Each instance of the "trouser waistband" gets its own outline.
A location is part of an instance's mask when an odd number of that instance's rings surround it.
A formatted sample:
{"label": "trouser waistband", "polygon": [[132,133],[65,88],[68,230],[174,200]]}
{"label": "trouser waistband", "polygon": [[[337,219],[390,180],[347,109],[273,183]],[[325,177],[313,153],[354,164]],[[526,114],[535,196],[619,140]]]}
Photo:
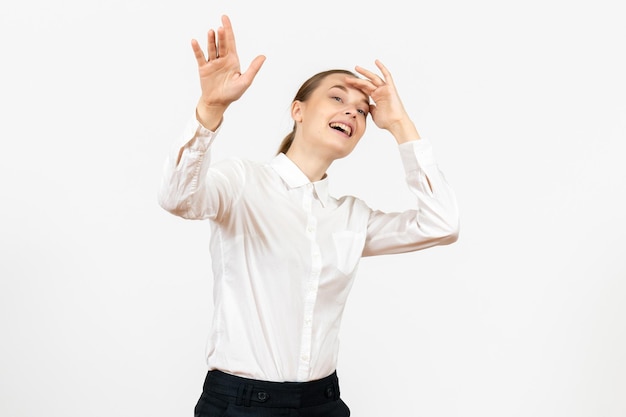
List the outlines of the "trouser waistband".
{"label": "trouser waistband", "polygon": [[212,370],[207,373],[203,389],[204,392],[216,394],[227,397],[237,405],[264,407],[295,408],[315,406],[338,400],[340,396],[338,380],[336,372],[322,379],[306,382],[270,382],[246,378],[233,375],[217,370]]}

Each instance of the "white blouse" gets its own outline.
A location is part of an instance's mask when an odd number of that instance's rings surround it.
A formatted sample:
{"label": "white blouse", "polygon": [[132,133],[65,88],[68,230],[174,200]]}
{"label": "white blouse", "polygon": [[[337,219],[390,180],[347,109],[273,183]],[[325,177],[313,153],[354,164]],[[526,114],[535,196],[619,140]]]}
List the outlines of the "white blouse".
{"label": "white blouse", "polygon": [[424,139],[398,145],[409,188],[416,196],[415,206],[402,212],[386,213],[370,209],[363,201],[352,196],[334,198],[328,194],[328,177],[314,183],[284,154],[280,154],[267,164],[232,158],[211,164],[210,150],[217,133],[205,129],[194,119],[167,160],[159,194],[159,204],[172,214],[188,219],[208,219],[211,224],[210,249],[214,280],[214,312],[207,350],[208,369],[218,369],[239,376],[270,381],[308,381],[322,378],[332,373],[337,365],[339,328],[344,307],[361,257],[406,252],[456,242],[459,229],[459,215],[455,195],[434,160],[430,142]]}

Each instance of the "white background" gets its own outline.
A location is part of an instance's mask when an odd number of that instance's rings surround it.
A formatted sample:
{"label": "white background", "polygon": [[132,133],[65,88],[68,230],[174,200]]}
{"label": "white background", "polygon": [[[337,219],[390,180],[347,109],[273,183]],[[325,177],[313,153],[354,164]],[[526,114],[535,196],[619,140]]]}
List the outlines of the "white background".
{"label": "white background", "polygon": [[[233,155],[269,160],[291,125],[288,108],[295,91],[310,74],[329,68],[369,67],[377,57],[388,66],[422,136],[432,140],[440,166],[456,190],[462,212],[462,230],[458,243],[421,252],[363,260],[343,321],[339,371],[343,396],[355,416],[506,417],[623,417],[626,413],[626,170],[623,163],[626,134],[626,17],[615,1],[358,1],[281,1],[39,1],[5,2],[0,9],[0,180],[2,197],[0,230],[0,415],[8,417],[191,416],[205,373],[204,350],[212,306],[207,223],[181,220],[160,209],[155,199],[164,157],[192,113],[199,91],[190,38],[204,42],[207,29],[219,26],[222,12],[231,15],[243,68],[259,53],[268,58],[246,96],[229,109],[215,158]],[[377,209],[396,210],[411,204],[393,138],[372,124],[354,154],[330,167],[332,194],[355,193]]]}

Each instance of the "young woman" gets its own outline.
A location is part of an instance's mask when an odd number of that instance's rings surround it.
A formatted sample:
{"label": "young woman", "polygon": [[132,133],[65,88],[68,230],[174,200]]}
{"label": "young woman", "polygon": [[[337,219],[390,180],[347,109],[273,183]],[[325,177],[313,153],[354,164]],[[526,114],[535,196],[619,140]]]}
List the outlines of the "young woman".
{"label": "young woman", "polygon": [[[167,161],[159,197],[162,208],[186,219],[209,219],[211,226],[210,248],[214,279],[214,313],[207,354],[208,372],[195,412],[195,416],[349,416],[349,409],[340,398],[336,372],[339,327],[343,310],[360,257],[407,252],[457,241],[459,220],[455,196],[434,160],[430,142],[421,138],[404,108],[387,67],[376,61],[382,77],[357,65],[356,72],[332,70],[316,74],[302,85],[291,105],[294,129],[284,140],[275,158],[266,164],[233,158],[212,164],[210,155],[227,107],[243,95],[259,71],[266,57],[258,56],[242,74],[229,17],[222,16],[222,27],[208,32],[208,57],[195,40],[191,44],[197,60],[202,91],[192,123]],[[349,155],[364,134],[368,117],[380,128],[388,130],[396,140],[410,190],[416,195],[416,205],[403,212],[385,213],[370,209],[363,201],[349,195],[337,199],[329,195],[327,171],[332,162]]]}

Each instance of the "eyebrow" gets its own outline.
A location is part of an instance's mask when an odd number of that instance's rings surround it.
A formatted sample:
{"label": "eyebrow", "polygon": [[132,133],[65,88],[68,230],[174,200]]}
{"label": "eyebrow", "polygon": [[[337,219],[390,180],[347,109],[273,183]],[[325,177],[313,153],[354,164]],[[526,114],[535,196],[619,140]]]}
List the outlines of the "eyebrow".
{"label": "eyebrow", "polygon": [[[337,84],[339,85],[334,85],[328,89],[336,88],[340,89],[345,92],[348,93],[348,88],[347,88],[343,85],[341,85]],[[369,100],[365,99],[363,99],[363,101],[369,108],[370,102],[369,104]],[[362,94],[365,95],[365,93]]]}

